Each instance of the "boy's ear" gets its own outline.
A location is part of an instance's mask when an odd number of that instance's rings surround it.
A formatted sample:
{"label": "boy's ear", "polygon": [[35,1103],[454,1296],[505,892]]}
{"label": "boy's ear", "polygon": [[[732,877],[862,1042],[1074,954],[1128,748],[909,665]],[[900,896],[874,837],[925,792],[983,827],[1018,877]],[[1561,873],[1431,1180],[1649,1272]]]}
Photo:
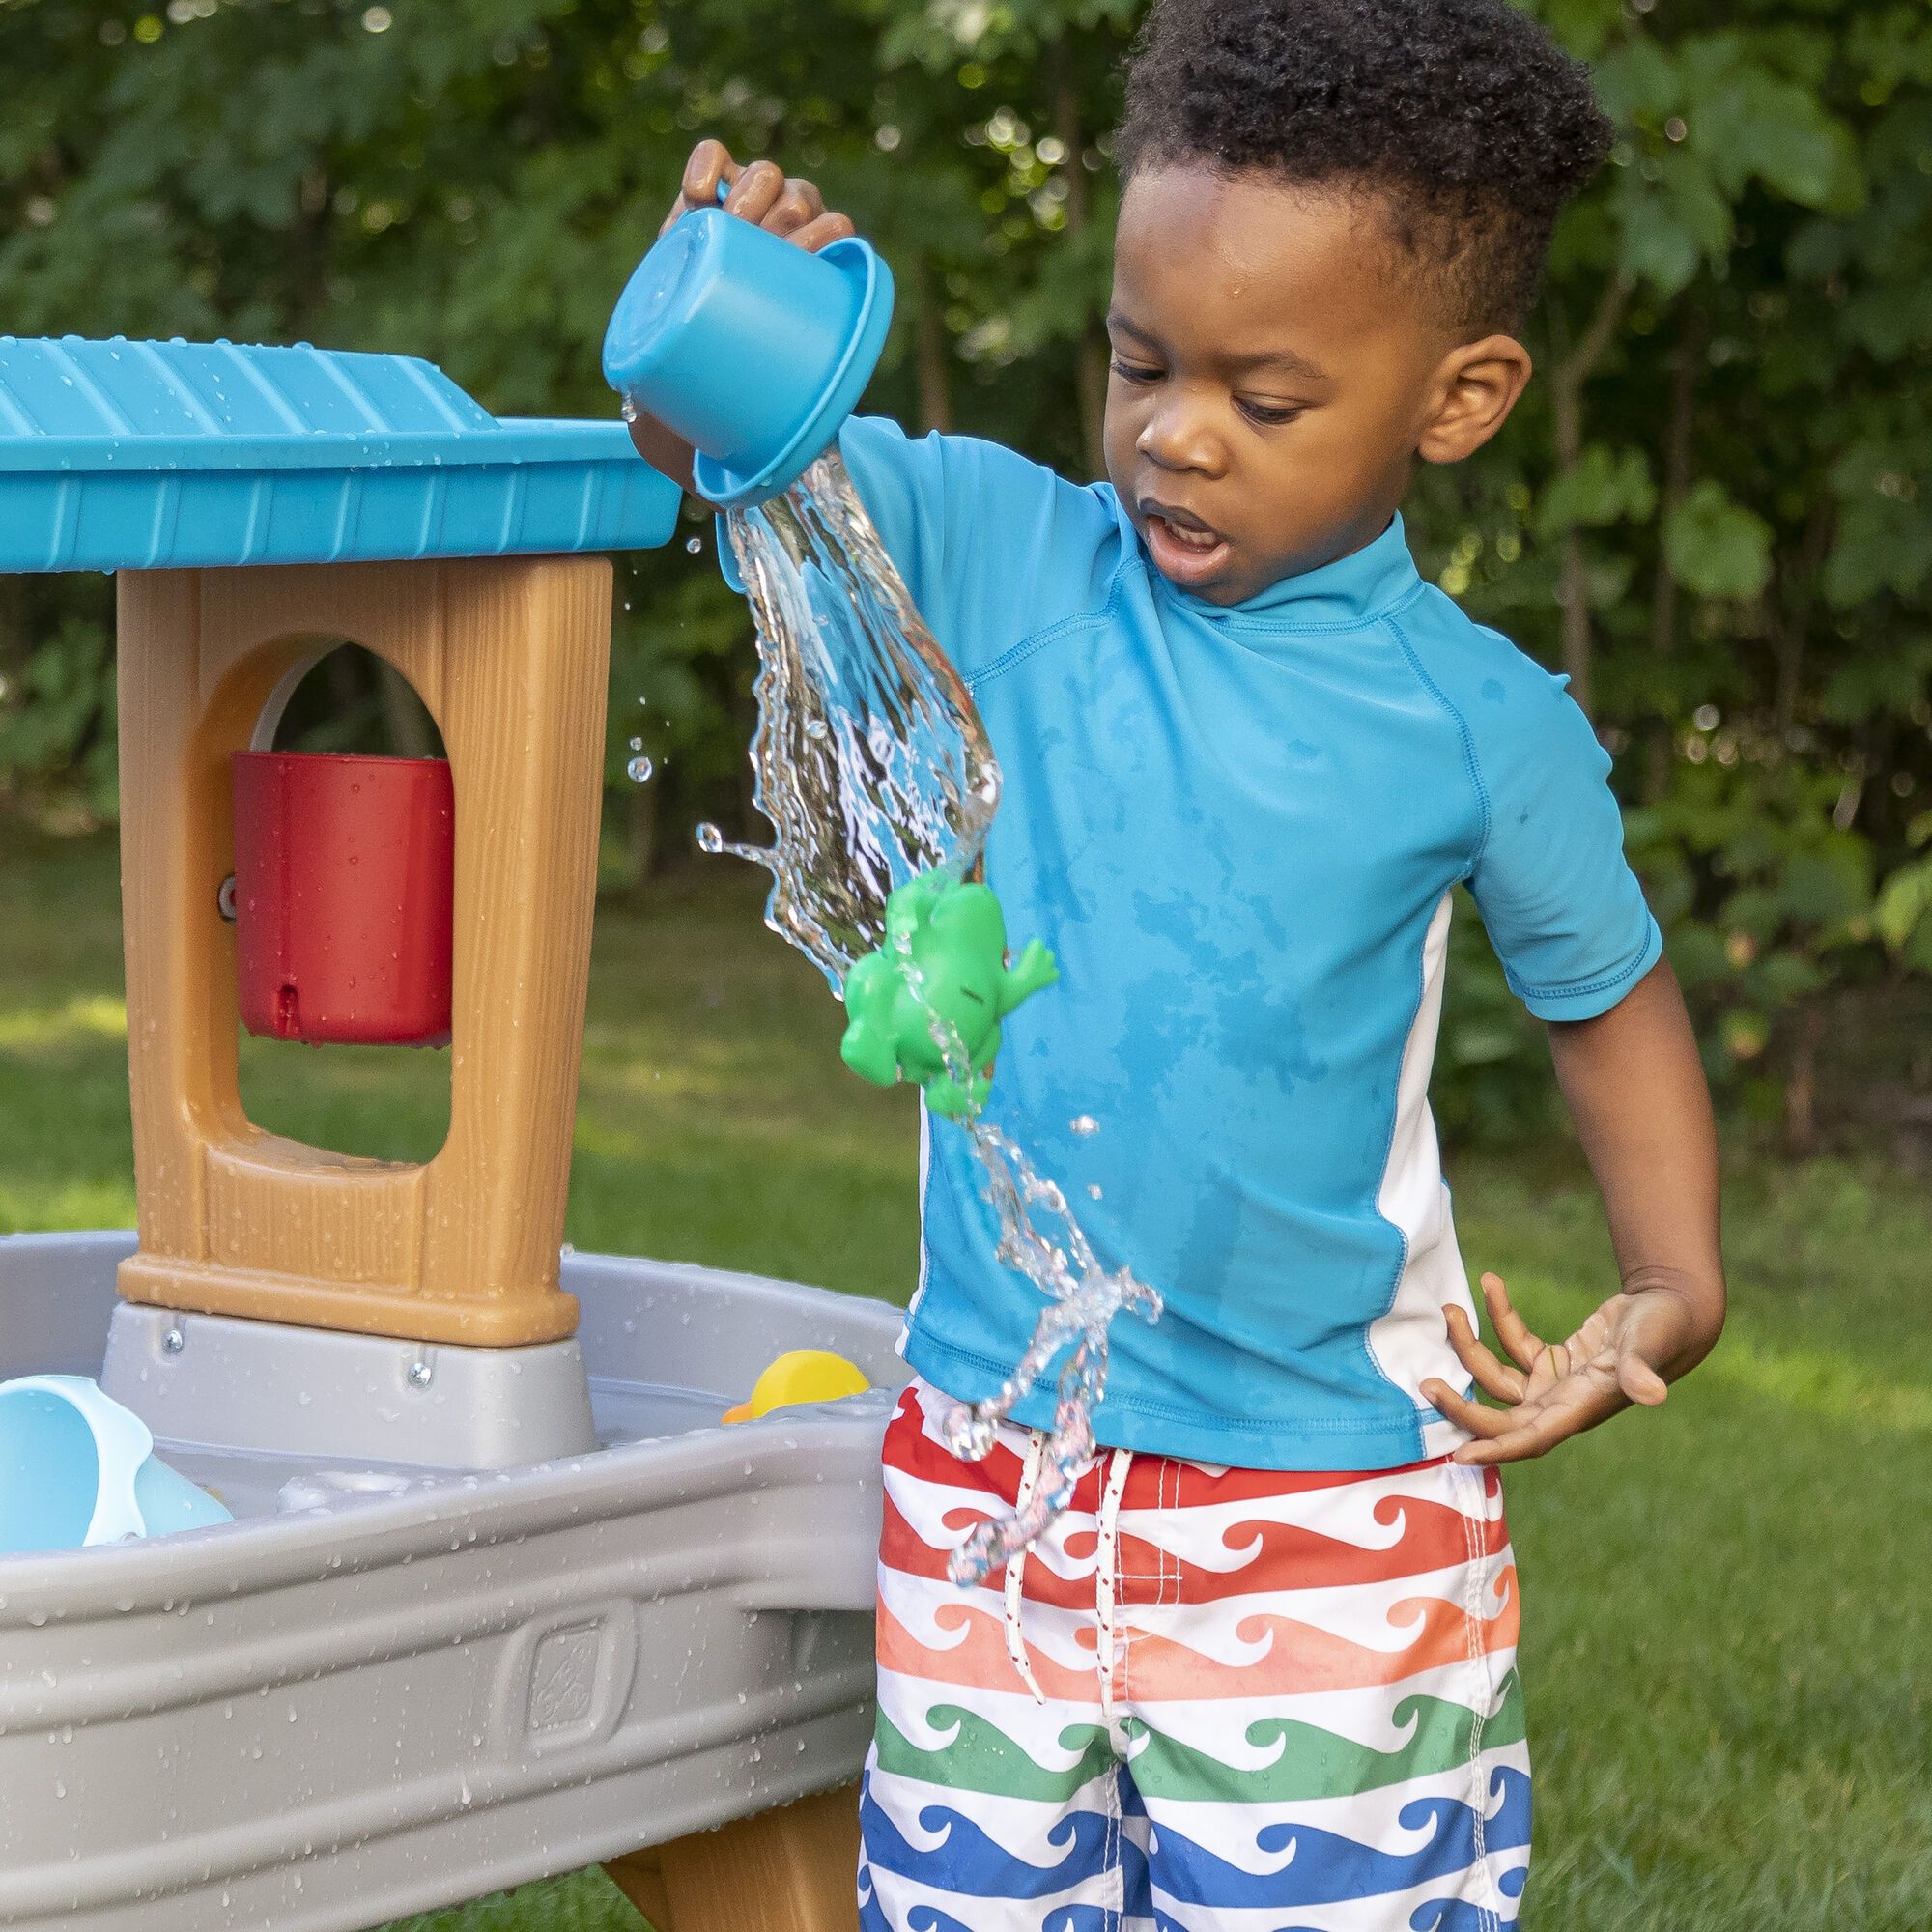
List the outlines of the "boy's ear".
{"label": "boy's ear", "polygon": [[1500,428],[1530,380],[1532,364],[1528,351],[1513,337],[1496,334],[1453,349],[1437,368],[1431,389],[1431,407],[1417,443],[1417,455],[1427,463],[1445,464],[1462,461],[1487,442]]}

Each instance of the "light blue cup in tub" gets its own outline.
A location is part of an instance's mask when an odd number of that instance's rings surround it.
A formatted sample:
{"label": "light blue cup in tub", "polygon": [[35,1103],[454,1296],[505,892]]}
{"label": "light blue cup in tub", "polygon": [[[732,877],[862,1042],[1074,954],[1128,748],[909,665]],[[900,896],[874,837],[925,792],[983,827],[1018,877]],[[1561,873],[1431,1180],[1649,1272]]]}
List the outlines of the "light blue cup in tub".
{"label": "light blue cup in tub", "polygon": [[893,309],[892,273],[881,257],[863,240],[844,238],[813,253],[721,210],[703,209],[687,213],[657,242],[634,272],[613,312],[604,344],[603,368],[611,386],[694,445],[696,488],[709,502],[725,509],[752,506],[784,491],[831,442],[860,398],[883,346]]}
{"label": "light blue cup in tub", "polygon": [[222,1504],[155,1457],[152,1433],[140,1419],[84,1377],[33,1376],[0,1383],[0,1556],[58,1550],[154,1536],[228,1521],[232,1515]]}

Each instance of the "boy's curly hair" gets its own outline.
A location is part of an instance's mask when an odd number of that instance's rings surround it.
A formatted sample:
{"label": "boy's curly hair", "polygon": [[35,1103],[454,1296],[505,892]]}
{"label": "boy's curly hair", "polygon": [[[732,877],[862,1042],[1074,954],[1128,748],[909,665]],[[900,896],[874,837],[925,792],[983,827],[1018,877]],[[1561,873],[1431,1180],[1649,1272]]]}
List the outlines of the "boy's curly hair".
{"label": "boy's curly hair", "polygon": [[1517,328],[1536,298],[1552,226],[1565,202],[1590,180],[1607,152],[1612,129],[1595,100],[1586,68],[1566,56],[1538,25],[1506,0],[1156,0],[1129,57],[1125,115],[1115,151],[1124,178],[1152,165],[1200,160],[1229,171],[1265,170],[1293,185],[1372,194],[1384,208],[1396,244],[1435,282],[1455,326],[1474,333]]}

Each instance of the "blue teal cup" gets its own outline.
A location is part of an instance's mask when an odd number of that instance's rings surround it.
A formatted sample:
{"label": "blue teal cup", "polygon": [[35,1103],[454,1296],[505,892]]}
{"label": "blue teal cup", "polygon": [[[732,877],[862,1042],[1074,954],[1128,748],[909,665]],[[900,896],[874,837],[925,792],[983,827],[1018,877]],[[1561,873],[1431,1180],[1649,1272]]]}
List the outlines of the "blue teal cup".
{"label": "blue teal cup", "polygon": [[84,1377],[38,1376],[0,1383],[0,1555],[44,1552],[170,1533],[233,1520],[222,1504],[155,1457],[152,1434],[140,1419]]}
{"label": "blue teal cup", "polygon": [[877,361],[891,319],[894,284],[885,261],[861,239],[839,240],[813,253],[718,209],[688,213],[658,241],[634,272],[613,312],[603,347],[606,380],[639,412],[659,419],[694,446],[696,489],[721,508],[743,508],[782,493],[832,441],[856,404]]}

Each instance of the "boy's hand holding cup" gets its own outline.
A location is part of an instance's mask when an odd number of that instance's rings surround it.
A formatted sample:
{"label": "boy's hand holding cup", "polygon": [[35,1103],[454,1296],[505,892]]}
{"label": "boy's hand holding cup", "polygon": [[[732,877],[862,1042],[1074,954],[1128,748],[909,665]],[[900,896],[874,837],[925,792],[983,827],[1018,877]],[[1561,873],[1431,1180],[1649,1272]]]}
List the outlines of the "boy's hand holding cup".
{"label": "boy's hand holding cup", "polygon": [[661,235],[692,210],[720,206],[720,184],[728,187],[722,204],[725,212],[787,239],[810,252],[857,233],[849,215],[827,210],[820,188],[808,179],[786,176],[779,164],[764,158],[738,165],[721,141],[708,138],[697,143],[687,160],[678,194],[660,231]]}
{"label": "boy's hand holding cup", "polygon": [[[849,215],[827,210],[818,185],[803,178],[789,177],[774,162],[761,158],[740,166],[721,141],[708,138],[697,143],[688,158],[677,194],[660,229],[660,237],[691,211],[720,207],[720,187],[724,186],[724,211],[814,253],[833,242],[853,237],[857,231]],[[694,490],[694,450],[684,438],[647,413],[638,412],[629,420],[633,442],[648,464],[688,491]]]}

